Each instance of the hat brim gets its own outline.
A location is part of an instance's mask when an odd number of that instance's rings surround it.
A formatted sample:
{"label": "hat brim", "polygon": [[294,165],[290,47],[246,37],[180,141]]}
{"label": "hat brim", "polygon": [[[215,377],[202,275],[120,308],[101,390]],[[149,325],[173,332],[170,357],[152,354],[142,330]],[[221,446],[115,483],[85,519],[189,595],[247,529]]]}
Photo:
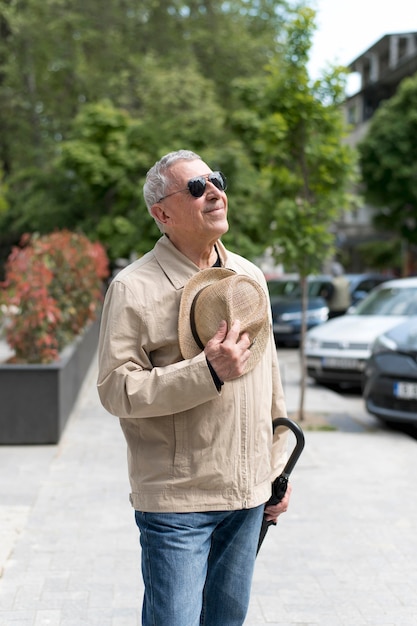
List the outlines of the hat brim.
{"label": "hat brim", "polygon": [[[193,302],[196,296],[201,290],[217,281],[236,275],[235,271],[224,268],[217,267],[215,268],[210,268],[200,271],[189,280],[184,287],[181,299],[179,312],[178,333],[181,353],[184,359],[189,359],[201,353],[202,349],[197,343],[193,335],[190,322],[190,315]],[[270,337],[270,321],[266,313],[264,323],[250,348],[251,354],[247,362],[244,373],[250,371],[257,363],[260,359],[265,349]],[[260,289],[263,289],[257,284]]]}

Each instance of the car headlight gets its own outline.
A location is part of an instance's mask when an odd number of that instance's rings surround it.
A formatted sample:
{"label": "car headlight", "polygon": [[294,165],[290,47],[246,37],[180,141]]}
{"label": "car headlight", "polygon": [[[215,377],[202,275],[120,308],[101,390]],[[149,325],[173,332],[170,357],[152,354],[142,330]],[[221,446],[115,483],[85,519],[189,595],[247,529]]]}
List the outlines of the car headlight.
{"label": "car headlight", "polygon": [[307,333],[306,338],[305,345],[305,349],[309,351],[314,351],[321,347],[321,342],[317,339],[310,337]]}
{"label": "car headlight", "polygon": [[377,354],[381,352],[392,351],[396,350],[398,346],[396,342],[387,336],[383,334],[375,339],[371,347],[372,354]]}
{"label": "car headlight", "polygon": [[[328,317],[328,307],[323,307],[315,310],[307,310],[306,315],[306,322],[322,322],[327,321]],[[281,320],[286,322],[293,321],[301,321],[302,317],[302,312],[294,312],[292,313],[283,313],[281,316]]]}
{"label": "car headlight", "polygon": [[285,322],[294,321],[300,321],[301,319],[301,313],[299,312],[296,312],[292,313],[283,313],[281,316],[281,320]]}
{"label": "car headlight", "polygon": [[316,310],[310,311],[307,312],[307,320],[313,322],[318,322],[318,323],[327,321],[328,317],[328,308],[326,307],[320,307],[322,308]]}

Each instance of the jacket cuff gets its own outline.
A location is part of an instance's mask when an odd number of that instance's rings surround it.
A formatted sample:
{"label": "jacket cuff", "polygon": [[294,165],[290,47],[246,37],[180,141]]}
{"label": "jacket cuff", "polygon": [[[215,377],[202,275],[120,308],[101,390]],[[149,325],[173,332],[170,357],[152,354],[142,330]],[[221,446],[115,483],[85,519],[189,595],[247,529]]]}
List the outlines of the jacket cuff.
{"label": "jacket cuff", "polygon": [[220,392],[221,388],[224,384],[224,382],[220,380],[220,379],[209,361],[206,356],[206,361],[214,383],[218,392]]}

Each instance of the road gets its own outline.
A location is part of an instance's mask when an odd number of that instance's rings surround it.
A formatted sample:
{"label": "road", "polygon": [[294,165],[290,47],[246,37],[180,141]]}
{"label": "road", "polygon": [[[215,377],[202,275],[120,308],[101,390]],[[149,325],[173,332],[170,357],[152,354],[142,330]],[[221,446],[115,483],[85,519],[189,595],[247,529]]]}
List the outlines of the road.
{"label": "road", "polygon": [[[387,427],[373,416],[367,412],[364,401],[359,390],[335,390],[316,384],[313,380],[308,378],[305,396],[304,408],[308,418],[309,413],[316,418],[313,422],[320,424],[316,416],[321,416],[324,422],[332,427],[350,432],[381,430],[387,430]],[[283,348],[279,347],[277,351],[279,360],[282,380],[289,414],[297,413],[299,408],[300,388],[300,354],[298,348]],[[394,428],[417,439],[417,428],[408,425],[400,426]]]}

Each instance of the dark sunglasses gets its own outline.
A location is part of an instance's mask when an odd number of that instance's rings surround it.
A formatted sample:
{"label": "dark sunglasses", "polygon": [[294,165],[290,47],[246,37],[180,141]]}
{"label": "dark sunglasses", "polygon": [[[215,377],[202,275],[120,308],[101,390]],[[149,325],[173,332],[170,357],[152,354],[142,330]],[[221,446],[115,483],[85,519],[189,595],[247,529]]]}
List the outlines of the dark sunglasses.
{"label": "dark sunglasses", "polygon": [[219,170],[206,175],[196,177],[189,180],[187,184],[187,188],[176,191],[160,198],[158,201],[159,202],[171,196],[181,192],[188,191],[195,198],[201,197],[204,193],[206,186],[207,180],[211,183],[218,189],[222,191],[226,191],[227,185],[226,178]]}

